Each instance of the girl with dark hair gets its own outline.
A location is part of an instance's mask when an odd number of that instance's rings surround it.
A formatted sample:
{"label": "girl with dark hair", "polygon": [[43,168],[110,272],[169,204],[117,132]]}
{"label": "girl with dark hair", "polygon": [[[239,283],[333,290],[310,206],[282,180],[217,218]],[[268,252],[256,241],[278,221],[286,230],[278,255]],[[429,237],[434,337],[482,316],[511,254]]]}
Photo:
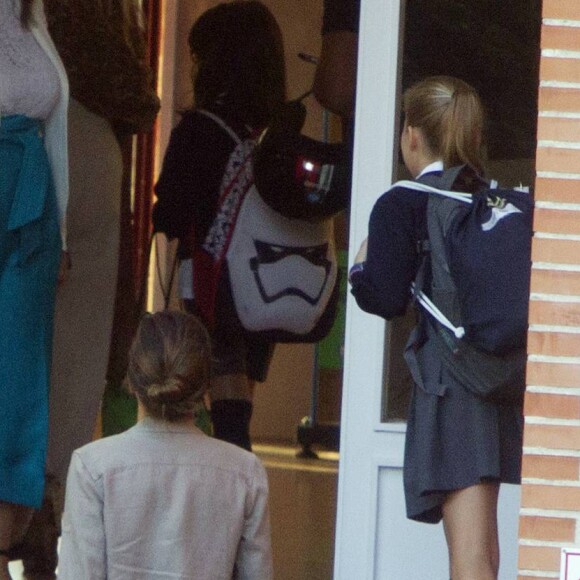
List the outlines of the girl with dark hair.
{"label": "girl with dark hair", "polygon": [[67,122],[68,86],[64,69],[49,35],[41,1],[0,0],[0,166],[2,170],[0,190],[0,392],[3,401],[0,410],[0,580],[9,579],[8,562],[28,523],[34,508],[39,508],[42,502],[48,429],[48,391],[54,302],[64,237],[64,220],[68,196]]}
{"label": "girl with dark hair", "polygon": [[[442,518],[449,552],[451,577],[455,580],[492,580],[497,578],[499,563],[497,520],[497,504],[500,483],[520,483],[523,419],[522,402],[498,404],[480,399],[469,392],[444,366],[434,342],[420,322],[409,338],[405,359],[418,369],[408,417],[404,472],[404,483],[408,518],[418,521],[437,524]],[[403,104],[405,119],[401,137],[401,147],[404,163],[414,179],[419,180],[428,175],[440,175],[445,168],[467,165],[455,187],[474,194],[480,186],[484,164],[482,140],[484,119],[482,106],[476,91],[463,81],[450,77],[431,77],[412,86],[404,95]],[[364,242],[356,257],[350,276],[353,294],[362,310],[390,319],[405,314],[411,295],[410,288],[417,275],[421,259],[418,249],[427,238],[427,194],[395,187],[382,196],[375,205],[370,218],[368,244]]]}
{"label": "girl with dark hair", "polygon": [[130,351],[127,381],[138,402],[139,422],[127,432],[88,444],[73,454],[67,481],[59,570],[60,580],[127,577],[145,579],[171,578],[272,580],[272,563],[268,509],[268,488],[265,470],[255,455],[208,436],[195,427],[195,416],[210,385],[211,349],[209,336],[203,324],[194,316],[179,312],[164,311],[143,317]]}
{"label": "girl with dark hair", "polygon": [[[281,31],[270,11],[260,2],[240,0],[219,5],[204,13],[194,24],[189,35],[195,107],[184,115],[172,134],[156,189],[158,200],[153,212],[154,228],[172,238],[179,238],[178,256],[180,263],[180,295],[187,310],[197,312],[193,287],[193,278],[200,275],[191,259],[196,248],[200,248],[217,214],[220,187],[228,159],[238,140],[245,139],[267,126],[276,110],[285,100],[285,66]],[[223,268],[218,286],[215,308],[215,323],[211,327],[215,361],[211,394],[211,412],[215,436],[250,450],[249,426],[252,410],[253,383],[265,380],[273,350],[272,344],[246,337],[236,314],[229,288],[227,268]],[[203,280],[196,279],[195,287],[203,286]]]}
{"label": "girl with dark hair", "polygon": [[188,40],[191,55],[197,70],[194,74],[193,82],[196,107],[230,115],[256,128],[264,127],[270,120],[276,108],[285,98],[285,73],[284,56],[281,32],[275,19],[265,6],[256,1],[241,1],[228,4],[221,4],[203,14],[192,27]]}

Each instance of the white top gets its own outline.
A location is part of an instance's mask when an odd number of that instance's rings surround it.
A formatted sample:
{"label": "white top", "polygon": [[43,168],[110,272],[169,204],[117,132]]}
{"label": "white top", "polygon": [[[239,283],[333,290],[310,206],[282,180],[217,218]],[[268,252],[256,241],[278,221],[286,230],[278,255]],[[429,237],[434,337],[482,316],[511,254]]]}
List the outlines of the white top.
{"label": "white top", "polygon": [[[63,247],[66,248],[66,214],[69,192],[68,151],[68,139],[67,130],[69,91],[68,82],[65,69],[49,34],[42,0],[33,0],[32,7],[32,16],[30,26],[30,32],[57,72],[59,88],[54,106],[47,105],[47,109],[51,109],[49,115],[44,119],[45,139],[45,145],[52,172],[56,193],[61,234],[63,241]],[[0,20],[5,21],[8,17],[8,6],[12,11],[12,16],[17,15],[19,11],[14,12],[13,6],[20,6],[20,0],[0,0]],[[0,123],[2,112],[0,111]],[[3,31],[0,38],[4,35]]]}
{"label": "white top", "polygon": [[0,0],[0,115],[20,114],[37,119],[46,120],[59,100],[60,84],[57,70],[46,53],[41,47],[32,32],[22,26],[20,19],[20,0]]}
{"label": "white top", "polygon": [[147,418],[126,432],[91,443],[74,452],[67,480],[58,576],[60,580],[232,580],[234,567],[238,567],[236,580],[271,580],[273,576],[268,509],[268,487],[265,469],[255,455],[232,445],[209,437],[193,426],[169,423]]}

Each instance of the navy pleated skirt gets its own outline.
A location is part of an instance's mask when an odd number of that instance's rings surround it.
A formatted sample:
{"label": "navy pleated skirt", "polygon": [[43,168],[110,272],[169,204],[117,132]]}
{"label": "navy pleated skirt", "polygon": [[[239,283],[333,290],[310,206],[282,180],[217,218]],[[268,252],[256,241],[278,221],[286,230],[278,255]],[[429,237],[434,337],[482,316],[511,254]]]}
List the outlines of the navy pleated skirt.
{"label": "navy pleated skirt", "polygon": [[482,400],[473,395],[454,379],[441,362],[432,343],[427,341],[416,354],[409,349],[406,354],[420,360],[421,376],[415,379],[422,384],[414,387],[408,418],[405,454],[404,481],[407,515],[410,519],[428,523],[438,523],[442,517],[442,507],[448,493],[484,482],[520,484],[523,429],[523,403],[509,404],[498,404]]}
{"label": "navy pleated skirt", "polygon": [[47,440],[49,378],[55,293],[61,247],[56,200],[49,163],[43,141],[41,122],[21,116],[11,116],[0,119],[0,416],[0,501],[38,508],[42,503]]}

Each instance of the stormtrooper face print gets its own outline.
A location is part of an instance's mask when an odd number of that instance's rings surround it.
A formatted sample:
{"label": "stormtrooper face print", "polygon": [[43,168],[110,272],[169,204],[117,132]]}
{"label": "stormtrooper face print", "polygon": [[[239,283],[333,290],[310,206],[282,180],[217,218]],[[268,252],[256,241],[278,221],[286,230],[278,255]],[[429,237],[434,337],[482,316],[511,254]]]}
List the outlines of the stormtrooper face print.
{"label": "stormtrooper face print", "polygon": [[328,283],[332,265],[328,258],[328,243],[310,246],[296,247],[273,244],[258,240],[254,240],[256,255],[250,259],[250,265],[257,286],[263,301],[268,304],[278,301],[290,296],[296,296],[312,306],[317,305]]}

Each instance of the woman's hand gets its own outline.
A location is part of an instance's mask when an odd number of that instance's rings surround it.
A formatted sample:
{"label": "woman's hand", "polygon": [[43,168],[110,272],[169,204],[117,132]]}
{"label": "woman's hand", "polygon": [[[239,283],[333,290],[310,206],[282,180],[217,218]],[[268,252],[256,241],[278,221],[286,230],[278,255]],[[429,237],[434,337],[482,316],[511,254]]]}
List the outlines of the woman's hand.
{"label": "woman's hand", "polygon": [[362,242],[360,247],[355,257],[354,262],[355,264],[365,262],[366,260],[367,254],[368,238]]}
{"label": "woman's hand", "polygon": [[68,271],[71,269],[72,265],[70,255],[68,251],[62,251],[61,256],[58,274],[57,281],[58,286],[62,285],[62,284],[66,279],[68,275]]}

